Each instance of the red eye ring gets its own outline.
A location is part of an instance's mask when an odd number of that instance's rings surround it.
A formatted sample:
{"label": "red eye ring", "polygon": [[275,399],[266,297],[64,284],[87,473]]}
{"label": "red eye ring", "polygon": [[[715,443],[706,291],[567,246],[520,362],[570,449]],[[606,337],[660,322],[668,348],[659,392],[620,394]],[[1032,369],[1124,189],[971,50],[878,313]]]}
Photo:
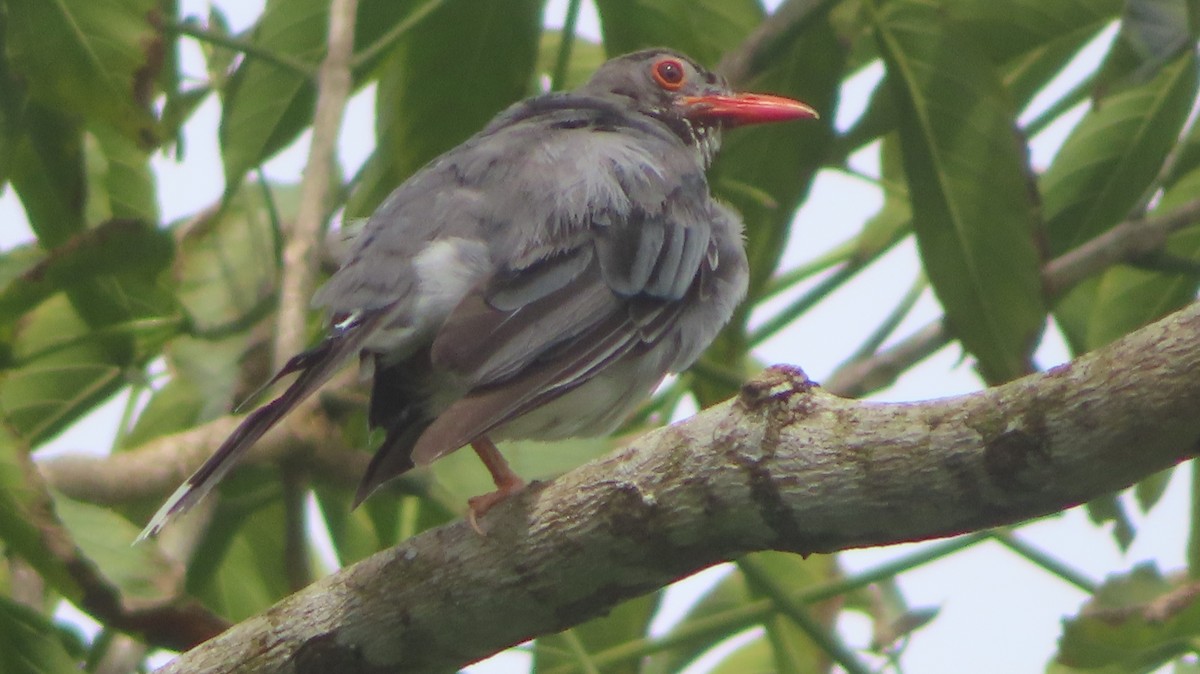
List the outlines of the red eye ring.
{"label": "red eye ring", "polygon": [[674,91],[681,88],[686,78],[683,64],[678,59],[668,58],[656,62],[652,69],[652,74],[656,82],[662,87],[670,91]]}

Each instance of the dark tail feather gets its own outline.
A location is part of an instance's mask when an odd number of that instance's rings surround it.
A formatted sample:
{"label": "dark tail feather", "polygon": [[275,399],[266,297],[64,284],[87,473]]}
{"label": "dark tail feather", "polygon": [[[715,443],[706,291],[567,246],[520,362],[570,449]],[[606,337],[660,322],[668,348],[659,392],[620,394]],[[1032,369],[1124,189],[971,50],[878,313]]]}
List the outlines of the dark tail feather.
{"label": "dark tail feather", "polygon": [[412,449],[417,440],[429,424],[429,420],[421,421],[404,419],[389,428],[387,436],[372,458],[356,492],[353,507],[357,507],[381,485],[413,468],[414,464],[411,458]]}
{"label": "dark tail feather", "polygon": [[135,542],[157,534],[173,518],[199,502],[232,468],[244,452],[297,405],[313,393],[340,369],[344,362],[356,354],[365,338],[372,332],[369,325],[357,325],[356,329],[339,331],[315,348],[293,357],[271,381],[272,384],[282,376],[296,371],[300,372],[299,376],[279,397],[248,415],[207,461],[179,487],[157,512]]}

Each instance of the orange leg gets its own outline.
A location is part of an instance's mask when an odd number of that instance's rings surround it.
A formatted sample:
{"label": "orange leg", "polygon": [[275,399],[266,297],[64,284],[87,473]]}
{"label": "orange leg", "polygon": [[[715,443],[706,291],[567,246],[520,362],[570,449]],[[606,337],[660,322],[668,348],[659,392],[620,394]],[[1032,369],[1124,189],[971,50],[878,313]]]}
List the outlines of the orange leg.
{"label": "orange leg", "polygon": [[493,507],[522,489],[525,485],[524,481],[512,470],[492,441],[484,436],[471,442],[472,447],[490,473],[497,487],[496,491],[474,497],[468,500],[469,510],[467,519],[472,528],[480,535],[485,535],[477,520],[482,517]]}

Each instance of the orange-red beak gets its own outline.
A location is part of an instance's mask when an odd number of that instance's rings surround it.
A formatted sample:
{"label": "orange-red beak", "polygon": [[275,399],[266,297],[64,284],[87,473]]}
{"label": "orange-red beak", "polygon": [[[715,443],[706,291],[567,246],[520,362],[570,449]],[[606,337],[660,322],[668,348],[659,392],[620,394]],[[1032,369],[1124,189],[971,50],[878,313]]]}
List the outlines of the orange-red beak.
{"label": "orange-red beak", "polygon": [[699,121],[721,121],[734,124],[755,124],[808,118],[813,119],[819,118],[817,111],[805,103],[791,99],[772,95],[742,93],[744,94],[692,96],[683,98],[684,116]]}

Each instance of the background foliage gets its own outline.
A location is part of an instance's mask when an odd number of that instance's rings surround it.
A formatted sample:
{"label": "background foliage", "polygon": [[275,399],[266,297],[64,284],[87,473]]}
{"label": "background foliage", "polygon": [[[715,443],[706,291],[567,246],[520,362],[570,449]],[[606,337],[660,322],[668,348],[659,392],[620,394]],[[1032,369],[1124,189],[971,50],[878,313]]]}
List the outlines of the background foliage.
{"label": "background foliage", "polygon": [[[355,89],[375,87],[377,148],[357,173],[336,179],[337,205],[348,219],[367,215],[393,187],[434,156],[462,141],[507,104],[543,89],[575,87],[607,56],[653,45],[672,45],[729,74],[739,87],[797,96],[825,113],[824,123],[749,129],[730,135],[711,177],[714,191],[744,213],[754,276],[748,301],[702,362],[658,393],[628,425],[630,434],[673,416],[681,403],[723,400],[762,365],[749,351],[808,313],[895,247],[915,239],[924,271],[897,306],[869,308],[880,323],[838,375],[866,366],[842,391],[862,396],[887,384],[948,341],[958,346],[988,384],[1035,371],[1034,350],[1052,320],[1074,355],[1096,348],[1195,299],[1200,276],[1200,136],[1196,121],[1198,0],[849,0],[787,1],[771,15],[755,0],[595,0],[604,42],[596,44],[573,34],[579,1],[571,0],[564,31],[544,29],[539,0],[361,0],[352,70]],[[321,572],[305,498],[312,494],[340,565],[455,517],[467,497],[486,489],[486,475],[459,455],[351,513],[352,482],[313,468],[303,449],[240,469],[224,487],[214,512],[173,542],[129,548],[128,543],[165,493],[100,485],[69,495],[42,477],[34,451],[119,391],[132,393],[112,454],[130,453],[221,419],[267,376],[282,247],[296,210],[296,186],[264,181],[259,168],[309,128],[328,18],[325,0],[271,0],[253,27],[233,33],[220,13],[184,17],[173,0],[0,0],[0,186],[17,194],[37,241],[0,253],[0,418],[0,672],[121,671],[113,663],[140,661],[147,647],[182,648],[223,625],[257,613]],[[1200,572],[1200,547],[1193,532],[1187,570],[1137,567],[1098,585],[1010,532],[985,532],[947,541],[868,572],[845,575],[834,558],[761,554],[742,559],[664,634],[647,633],[662,593],[633,600],[603,619],[536,640],[528,649],[536,672],[676,673],[729,637],[760,627],[714,666],[720,672],[900,669],[909,633],[936,617],[936,611],[910,609],[891,578],[984,540],[996,540],[1094,598],[1064,626],[1052,671],[1194,671],[1200,612],[1191,578]],[[223,198],[189,217],[163,222],[152,157],[185,155],[180,128],[214,94],[222,105],[219,138],[226,188]],[[882,188],[884,205],[841,244],[794,265],[783,257],[796,213],[822,170],[852,175]],[[1048,266],[1127,222],[1189,212],[1165,237],[1092,264],[1082,282],[1054,283]],[[613,448],[614,439],[509,448],[508,453],[526,478],[552,475]],[[1081,82],[1029,117],[1030,102],[1085,44],[1114,24],[1119,27],[1106,56]],[[323,415],[348,447],[367,447],[360,391],[348,387],[322,399]],[[844,81],[881,63],[884,75],[861,115],[844,130],[832,125]],[[1087,110],[1045,171],[1032,168],[1028,140],[1082,104]],[[1113,497],[1088,506],[1123,547],[1137,535],[1124,501]],[[894,335],[927,283],[945,316],[928,330]],[[832,627],[845,611],[867,616],[876,636],[869,648],[850,648]],[[184,81],[177,53],[181,40],[197,42],[206,57],[206,77]],[[100,635],[86,639],[54,612],[65,600],[101,623]],[[1137,486],[1137,508],[1152,509],[1168,479],[1164,475]],[[864,175],[849,159],[863,148],[880,153],[879,175]]]}

